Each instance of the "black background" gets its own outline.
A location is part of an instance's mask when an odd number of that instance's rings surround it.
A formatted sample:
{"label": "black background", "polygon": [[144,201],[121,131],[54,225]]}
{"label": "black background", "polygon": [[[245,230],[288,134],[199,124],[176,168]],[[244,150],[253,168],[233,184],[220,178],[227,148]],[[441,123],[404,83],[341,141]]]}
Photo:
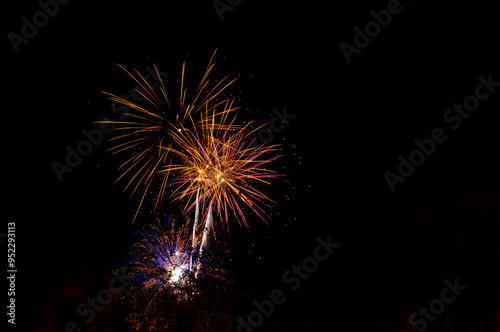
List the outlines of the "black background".
{"label": "black background", "polygon": [[[250,232],[236,228],[230,240],[237,263],[235,271],[252,299],[264,300],[274,288],[285,288],[287,299],[262,326],[262,330],[391,331],[392,326],[412,331],[402,320],[440,295],[444,279],[456,278],[469,287],[429,326],[429,330],[496,331],[500,329],[499,277],[500,183],[498,154],[499,92],[494,93],[455,131],[441,118],[446,110],[475,92],[479,75],[500,81],[498,41],[499,22],[493,2],[477,1],[440,3],[425,1],[400,2],[404,9],[348,64],[339,46],[341,42],[353,43],[355,25],[362,28],[373,19],[369,12],[387,8],[387,1],[366,2],[344,1],[329,3],[244,1],[220,20],[210,1],[124,2],[73,1],[60,7],[58,12],[16,55],[7,37],[8,32],[20,33],[23,15],[29,18],[40,9],[35,0],[4,4],[4,60],[3,137],[4,219],[1,232],[6,232],[7,222],[16,222],[17,293],[17,321],[19,330],[26,331],[38,320],[38,312],[45,306],[72,308],[101,288],[101,280],[117,265],[119,252],[125,249],[137,200],[122,193],[122,184],[113,185],[119,159],[108,156],[104,142],[60,183],[51,166],[53,161],[64,162],[66,145],[75,146],[83,137],[80,131],[97,127],[91,122],[114,115],[100,90],[121,94],[136,85],[115,64],[141,70],[154,62],[172,75],[165,80],[175,88],[183,60],[196,79],[217,47],[217,75],[241,75],[233,89],[241,92],[241,103],[260,124],[269,121],[273,107],[297,115],[282,133],[276,133],[275,142],[284,144],[285,157],[275,165],[289,175],[286,182],[278,179],[268,194],[278,202],[270,228],[253,219]],[[449,136],[392,194],[382,174],[397,171],[398,155],[407,156],[416,147],[413,140],[429,138],[433,128],[442,127]],[[342,246],[292,293],[281,281],[282,273],[313,253],[317,237],[329,236]],[[242,305],[241,317],[254,310],[251,301]]]}

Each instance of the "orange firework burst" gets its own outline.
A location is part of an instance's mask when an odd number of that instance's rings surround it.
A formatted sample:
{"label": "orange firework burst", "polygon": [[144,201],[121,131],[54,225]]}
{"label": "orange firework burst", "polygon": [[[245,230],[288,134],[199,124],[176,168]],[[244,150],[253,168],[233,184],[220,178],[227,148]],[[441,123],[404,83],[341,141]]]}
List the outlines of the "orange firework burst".
{"label": "orange firework burst", "polygon": [[[211,227],[212,211],[225,220],[228,226],[228,212],[233,215],[248,228],[248,224],[241,206],[246,206],[265,222],[268,218],[263,208],[274,202],[258,189],[258,184],[269,184],[268,179],[282,176],[264,167],[280,157],[280,155],[269,156],[271,152],[276,152],[278,145],[267,146],[263,145],[256,146],[247,138],[259,128],[252,131],[248,130],[250,123],[243,127],[234,128],[234,116],[228,125],[216,126],[213,120],[213,116],[207,116],[201,120],[201,131],[182,130],[174,134],[179,149],[172,149],[180,158],[181,162],[177,164],[171,164],[165,167],[160,171],[169,173],[175,170],[179,173],[172,182],[178,186],[173,195],[174,200],[180,200],[187,197],[192,203],[188,206],[188,210],[203,203],[206,208],[202,218],[205,222],[206,227]],[[195,218],[195,228],[196,222],[197,212]]]}
{"label": "orange firework burst", "polygon": [[156,66],[154,66],[159,84],[155,90],[138,71],[134,70],[135,74],[120,66],[127,74],[139,84],[141,90],[135,91],[145,99],[145,105],[135,103],[111,93],[103,92],[112,101],[129,107],[132,111],[126,115],[131,119],[124,121],[98,121],[104,123],[115,124],[118,135],[110,139],[117,143],[108,150],[112,154],[127,152],[131,153],[130,157],[119,166],[120,175],[116,181],[128,178],[124,191],[130,190],[132,196],[141,188],[143,192],[134,220],[138,213],[151,186],[158,186],[153,211],[157,208],[159,203],[163,200],[167,185],[169,174],[163,166],[171,163],[171,149],[174,135],[185,129],[196,130],[202,126],[200,118],[203,113],[209,115],[214,120],[219,117],[224,118],[238,107],[233,107],[233,98],[227,98],[219,102],[217,98],[230,85],[237,79],[229,80],[227,76],[218,82],[211,82],[209,76],[215,65],[214,58],[216,50],[211,58],[199,84],[189,101],[185,100],[187,93],[184,82],[185,76],[185,61],[182,67],[181,75],[179,105],[173,105]]}

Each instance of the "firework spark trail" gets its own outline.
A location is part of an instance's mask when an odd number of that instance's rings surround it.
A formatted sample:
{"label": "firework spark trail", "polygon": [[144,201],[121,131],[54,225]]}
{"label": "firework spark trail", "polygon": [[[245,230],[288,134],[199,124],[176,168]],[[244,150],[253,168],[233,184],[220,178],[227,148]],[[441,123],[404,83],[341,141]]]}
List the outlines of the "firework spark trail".
{"label": "firework spark trail", "polygon": [[[132,73],[124,67],[119,65],[142,89],[135,91],[145,99],[145,105],[134,103],[116,95],[106,92],[102,92],[112,101],[129,107],[132,111],[128,116],[132,120],[122,121],[115,121],[109,120],[96,122],[99,123],[114,124],[121,133],[110,140],[119,142],[107,150],[112,154],[127,152],[132,153],[131,157],[121,164],[118,169],[121,173],[115,182],[122,180],[127,182],[123,191],[131,190],[130,197],[134,196],[140,187],[144,189],[140,202],[133,220],[135,220],[151,187],[159,186],[154,199],[153,212],[164,199],[168,184],[169,173],[164,171],[158,172],[165,165],[171,163],[171,149],[173,141],[173,135],[182,130],[196,130],[203,125],[199,119],[203,113],[210,114],[212,123],[222,123],[229,113],[237,110],[230,97],[217,102],[217,98],[237,79],[229,80],[227,76],[218,82],[211,82],[210,75],[216,63],[214,59],[217,49],[213,54],[193,95],[189,104],[186,100],[187,92],[185,85],[185,61],[182,65],[179,100],[179,106],[174,107],[155,64],[154,66],[160,85],[154,90],[144,77],[136,70]],[[216,108],[221,109],[224,104],[223,110],[216,112]]]}
{"label": "firework spark trail", "polygon": [[[213,224],[212,217],[213,219],[212,212],[212,207],[210,204],[207,215],[205,225],[203,229],[202,236],[202,240],[199,248],[198,259],[201,259],[203,252],[204,249],[208,241],[208,237],[209,231],[213,229]],[[200,266],[200,264],[197,264],[197,266],[195,274],[195,278],[197,277],[199,272]]]}
{"label": "firework spark trail", "polygon": [[[196,204],[195,213],[195,217],[193,225],[192,234],[192,244],[193,250],[196,246],[196,231],[198,226],[199,218],[199,193],[200,189],[198,189],[196,194],[196,198],[195,202]],[[192,262],[194,250],[193,251],[191,254],[190,261],[190,269],[192,266]]]}

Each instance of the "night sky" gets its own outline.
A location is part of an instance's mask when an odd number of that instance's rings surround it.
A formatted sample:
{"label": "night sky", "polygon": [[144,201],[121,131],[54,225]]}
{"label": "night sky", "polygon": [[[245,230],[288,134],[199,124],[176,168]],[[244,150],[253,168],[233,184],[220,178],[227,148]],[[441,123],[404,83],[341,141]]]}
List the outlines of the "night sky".
{"label": "night sky", "polygon": [[[211,1],[123,2],[73,1],[60,5],[57,13],[15,52],[8,33],[22,34],[23,16],[30,21],[41,8],[36,1],[9,2],[4,9],[4,42],[3,161],[4,215],[0,233],[7,233],[7,223],[16,222],[16,329],[27,332],[39,319],[43,309],[56,312],[61,326],[75,317],[75,308],[88,296],[95,296],[120,261],[120,253],[127,248],[138,198],[123,192],[124,183],[114,183],[122,156],[109,156],[108,134],[60,182],[52,166],[54,161],[65,163],[67,145],[74,148],[85,138],[83,132],[99,128],[92,122],[117,116],[100,90],[120,94],[137,86],[116,64],[143,71],[154,63],[170,75],[164,81],[176,91],[183,60],[194,86],[216,48],[216,77],[240,77],[231,89],[243,108],[242,116],[263,125],[273,119],[273,109],[293,115],[282,131],[274,133],[272,144],[281,143],[284,155],[273,168],[288,175],[265,189],[268,196],[277,202],[270,226],[251,216],[249,232],[233,222],[228,243],[234,261],[233,272],[248,297],[240,302],[237,314],[244,319],[256,309],[252,301],[268,299],[272,290],[282,289],[286,298],[255,331],[418,331],[407,321],[412,314],[441,296],[446,280],[468,286],[427,325],[427,331],[500,332],[500,190],[499,133],[500,79],[498,36],[500,25],[492,2],[480,1],[436,5],[430,1],[342,1],[333,3],[272,1],[232,1],[233,6],[220,17]],[[320,237],[341,245],[292,291],[281,276],[313,255]],[[369,42],[359,35],[381,10],[394,12],[385,27],[373,23]],[[391,190],[385,175],[400,176],[398,167],[405,173]],[[476,111],[452,111],[466,99]],[[398,166],[412,155],[418,166]],[[3,265],[6,272],[6,242],[1,238]],[[136,224],[152,220],[145,209]],[[427,142],[427,154],[420,152],[417,142]],[[119,331],[104,323],[97,331]],[[345,55],[340,43],[355,51]],[[114,317],[96,317],[104,322]]]}

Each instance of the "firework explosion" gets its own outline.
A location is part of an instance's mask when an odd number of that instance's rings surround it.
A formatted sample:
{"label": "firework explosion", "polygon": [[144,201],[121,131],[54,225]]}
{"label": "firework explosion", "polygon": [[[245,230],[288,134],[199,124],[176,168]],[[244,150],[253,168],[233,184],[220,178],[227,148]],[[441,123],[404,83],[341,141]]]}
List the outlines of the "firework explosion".
{"label": "firework explosion", "polygon": [[[174,223],[168,229],[167,224],[168,220],[164,220],[148,226],[143,231],[136,233],[137,241],[133,243],[127,255],[128,259],[124,262],[127,272],[133,275],[133,283],[142,289],[141,293],[145,296],[150,296],[158,291],[167,290],[177,290],[179,286],[185,285],[190,279],[193,266],[191,259],[193,250],[200,244],[194,237],[194,246],[190,240],[191,236],[188,234],[187,227],[183,226],[175,227]],[[194,262],[196,268],[200,263],[198,260]]]}
{"label": "firework explosion", "polygon": [[[216,311],[215,316],[210,318],[203,316],[189,319],[201,326],[211,321],[216,326],[223,324],[220,317],[225,314],[230,306],[230,299],[235,294],[227,294],[233,284],[226,268],[229,259],[226,251],[219,248],[211,248],[200,257],[194,255],[194,262],[192,252],[198,248],[193,247],[188,227],[172,220],[165,219],[147,225],[140,231],[135,233],[135,239],[129,251],[124,254],[124,260],[121,268],[127,273],[129,282],[120,294],[119,301],[122,307],[128,310],[128,321],[133,327],[165,331],[183,324],[183,320],[197,315],[201,312]],[[199,239],[195,238],[196,245],[200,244]],[[195,278],[194,269],[199,273]]]}
{"label": "firework explosion", "polygon": [[181,163],[177,165],[172,164],[163,168],[160,172],[178,171],[178,176],[174,179],[173,183],[178,186],[173,195],[173,200],[180,200],[187,197],[192,202],[188,209],[203,203],[207,208],[203,216],[203,220],[211,220],[213,211],[224,220],[229,230],[229,215],[234,215],[241,224],[248,228],[249,226],[243,212],[241,204],[246,206],[262,220],[268,221],[263,206],[270,208],[270,204],[274,202],[257,189],[257,184],[269,184],[268,179],[283,176],[263,167],[282,156],[267,157],[270,153],[277,151],[277,146],[254,146],[252,141],[247,138],[254,132],[248,130],[248,125],[239,129],[233,129],[231,124],[217,129],[208,119],[202,129],[202,133],[183,130],[175,135],[175,141],[181,148],[175,152],[180,156]]}
{"label": "firework explosion", "polygon": [[108,120],[96,123],[114,124],[118,134],[110,140],[117,142],[108,151],[112,154],[128,152],[132,155],[119,166],[120,175],[116,181],[128,179],[124,191],[131,190],[131,197],[142,187],[143,193],[134,220],[137,216],[146,196],[154,186],[158,186],[153,211],[163,199],[167,186],[169,174],[165,172],[157,173],[163,165],[170,163],[170,148],[172,144],[173,135],[183,129],[196,129],[202,125],[198,118],[204,113],[215,119],[214,123],[220,122],[219,118],[225,119],[228,113],[236,110],[231,99],[227,98],[219,102],[217,97],[221,95],[236,79],[230,80],[226,77],[219,81],[212,82],[208,77],[216,63],[214,61],[215,51],[207,66],[202,78],[189,102],[186,100],[187,92],[184,82],[185,62],[183,64],[181,74],[179,106],[172,103],[156,66],[154,66],[159,84],[158,88],[153,89],[146,79],[135,69],[135,74],[120,66],[141,87],[135,91],[146,101],[144,106],[107,92],[103,92],[112,101],[126,106],[132,109],[130,113],[124,114],[131,120],[123,121]]}

